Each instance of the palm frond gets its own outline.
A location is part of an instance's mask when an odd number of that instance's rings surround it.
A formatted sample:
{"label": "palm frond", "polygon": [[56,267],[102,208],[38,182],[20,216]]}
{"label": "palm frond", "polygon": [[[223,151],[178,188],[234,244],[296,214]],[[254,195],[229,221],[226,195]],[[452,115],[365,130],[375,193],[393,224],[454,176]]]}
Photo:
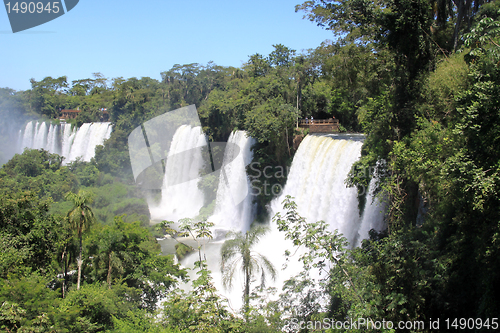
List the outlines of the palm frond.
{"label": "palm frond", "polygon": [[234,258],[233,260],[226,264],[223,271],[221,268],[222,275],[222,279],[223,287],[227,290],[231,290],[233,281],[235,273],[238,267],[238,262],[241,261],[241,258]]}

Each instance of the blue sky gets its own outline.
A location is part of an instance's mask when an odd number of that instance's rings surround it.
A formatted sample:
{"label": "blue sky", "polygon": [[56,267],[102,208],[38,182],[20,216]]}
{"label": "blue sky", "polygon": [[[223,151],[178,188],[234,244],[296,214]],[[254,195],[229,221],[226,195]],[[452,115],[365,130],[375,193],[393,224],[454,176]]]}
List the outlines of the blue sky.
{"label": "blue sky", "polygon": [[268,55],[273,49],[272,44],[282,44],[298,51],[317,47],[325,40],[334,38],[331,33],[302,18],[303,12],[295,13],[295,5],[304,2],[300,0],[259,0],[247,1],[193,0],[177,1],[81,0],[74,9],[55,20],[22,32],[12,33],[5,8],[0,10],[0,87],[8,87],[18,90],[30,89],[30,78],[40,80],[47,76],[57,77],[66,75],[69,81],[90,78],[94,72],[101,72],[106,78],[123,77],[150,77],[160,80],[160,72],[168,70],[175,64],[201,63],[206,65],[210,60],[219,65],[239,67],[248,60],[248,56],[257,53]]}

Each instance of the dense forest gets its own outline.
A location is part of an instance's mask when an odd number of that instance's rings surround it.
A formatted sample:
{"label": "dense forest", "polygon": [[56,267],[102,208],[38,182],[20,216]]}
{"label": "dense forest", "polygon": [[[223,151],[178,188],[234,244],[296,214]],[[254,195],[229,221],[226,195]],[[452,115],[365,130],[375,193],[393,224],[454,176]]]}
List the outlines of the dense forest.
{"label": "dense forest", "polygon": [[[430,332],[435,331],[498,331],[500,308],[500,52],[500,5],[499,1],[431,0],[348,0],[342,1],[310,0],[296,6],[296,10],[318,26],[332,31],[332,38],[315,49],[299,52],[279,43],[269,55],[253,54],[241,68],[219,66],[213,63],[176,65],[161,74],[161,81],[150,78],[107,78],[100,72],[90,78],[68,82],[67,77],[32,79],[29,91],[0,88],[0,301],[0,332],[252,332],[367,331],[357,320],[363,318],[376,331]],[[289,167],[294,156],[297,119],[308,117],[340,119],[341,130],[366,134],[360,160],[354,164],[345,184],[359,189],[361,204],[370,179],[363,170],[376,169],[378,197],[387,203],[386,231],[372,232],[359,248],[352,248],[340,234],[328,232],[323,221],[307,221],[299,215],[293,197],[284,201],[285,215],[268,216],[266,205],[273,197],[263,190],[255,199],[259,207],[256,226],[248,235],[237,235],[223,247],[223,262],[240,251],[247,266],[243,309],[234,312],[216,290],[203,256],[203,248],[178,248],[179,256],[185,249],[200,252],[196,266],[197,278],[188,282],[188,273],[169,255],[162,255],[156,237],[179,232],[197,239],[212,237],[208,221],[182,220],[177,231],[166,221],[155,228],[149,225],[149,213],[143,191],[135,186],[126,143],[131,130],[158,115],[193,103],[197,107],[203,130],[211,141],[226,141],[233,130],[244,130],[256,140],[252,157],[262,167]],[[81,109],[74,126],[99,120],[103,107],[108,110],[114,131],[90,162],[78,160],[64,165],[62,157],[43,150],[28,150],[14,155],[18,131],[27,121],[35,119],[57,122],[62,109]],[[265,231],[261,226],[271,219],[296,247],[302,247],[303,271],[285,284],[274,301],[267,300],[265,286],[252,277],[252,272],[274,274],[274,268],[263,258],[259,269],[245,252]],[[312,268],[326,271],[318,285],[309,278]],[[332,327],[329,323],[354,323],[358,325]],[[188,292],[178,287],[182,282],[192,285]],[[284,184],[287,178],[277,177],[272,182]],[[297,323],[322,323],[319,328]]]}

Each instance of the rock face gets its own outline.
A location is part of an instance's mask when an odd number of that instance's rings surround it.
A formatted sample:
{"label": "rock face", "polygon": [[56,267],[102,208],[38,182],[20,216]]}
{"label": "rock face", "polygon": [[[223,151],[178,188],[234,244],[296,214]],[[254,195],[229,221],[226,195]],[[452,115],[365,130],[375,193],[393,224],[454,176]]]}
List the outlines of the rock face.
{"label": "rock face", "polygon": [[293,142],[293,146],[294,150],[297,150],[300,144],[304,138],[305,136],[302,131],[302,134],[296,135],[294,137]]}
{"label": "rock face", "polygon": [[309,133],[329,133],[338,132],[338,124],[331,123],[333,124],[311,124],[308,126],[309,130]]}

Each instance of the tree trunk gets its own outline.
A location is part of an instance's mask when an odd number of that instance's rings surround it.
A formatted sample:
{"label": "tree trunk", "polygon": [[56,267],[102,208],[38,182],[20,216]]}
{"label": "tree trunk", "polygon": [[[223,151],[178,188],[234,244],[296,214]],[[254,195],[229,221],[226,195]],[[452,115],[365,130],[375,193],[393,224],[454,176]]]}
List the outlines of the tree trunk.
{"label": "tree trunk", "polygon": [[109,288],[110,290],[111,288],[111,275],[112,269],[111,260],[112,250],[109,254],[108,259],[108,266],[107,281]]}
{"label": "tree trunk", "polygon": [[66,250],[66,246],[65,244],[63,251],[61,259],[62,259],[63,278],[62,285],[62,298],[65,298],[66,280],[67,278],[66,259],[65,261]]}
{"label": "tree trunk", "polygon": [[77,262],[78,267],[77,286],[77,290],[79,290],[80,289],[81,277],[82,257],[82,235],[80,231],[79,233],[79,256]]}
{"label": "tree trunk", "polygon": [[249,303],[250,282],[250,274],[248,264],[246,268],[245,266],[245,277],[244,296],[244,305],[245,317],[246,321],[248,321]]}
{"label": "tree trunk", "polygon": [[[459,1],[454,1],[454,2],[457,7],[457,18],[453,35],[453,45],[454,51],[456,51],[458,47],[458,43],[460,30],[461,26],[467,11],[470,9],[471,5],[471,0],[457,0]],[[472,15],[469,12],[468,15]]]}

